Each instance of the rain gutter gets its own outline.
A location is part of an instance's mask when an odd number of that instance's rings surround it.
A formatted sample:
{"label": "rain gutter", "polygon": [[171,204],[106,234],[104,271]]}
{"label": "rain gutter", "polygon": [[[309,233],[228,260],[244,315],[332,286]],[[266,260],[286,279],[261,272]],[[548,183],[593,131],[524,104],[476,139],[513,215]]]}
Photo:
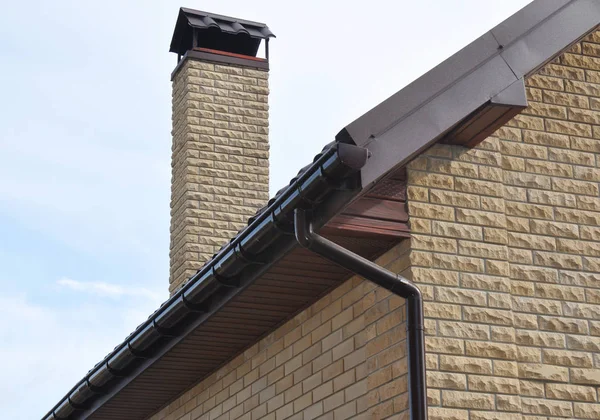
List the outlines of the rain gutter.
{"label": "rain gutter", "polygon": [[118,346],[89,372],[44,416],[42,420],[59,420],[87,418],[171,349],[268,269],[272,263],[290,252],[296,244],[293,234],[293,213],[296,208],[315,209],[327,198],[328,211],[338,211],[361,190],[357,177],[359,169],[367,162],[368,152],[365,148],[352,145],[333,143],[324,149],[320,156],[302,172],[237,236],[179,290]]}

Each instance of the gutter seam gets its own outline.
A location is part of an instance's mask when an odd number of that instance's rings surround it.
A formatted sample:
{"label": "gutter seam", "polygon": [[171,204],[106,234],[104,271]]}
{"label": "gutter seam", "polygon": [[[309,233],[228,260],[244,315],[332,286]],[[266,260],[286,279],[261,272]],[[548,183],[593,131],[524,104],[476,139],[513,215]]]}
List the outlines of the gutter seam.
{"label": "gutter seam", "polygon": [[517,80],[520,79],[514,70],[507,61],[502,54],[502,50],[503,51],[505,47],[500,43],[493,31],[490,31],[491,36],[492,36],[498,45],[498,56],[503,60],[506,65],[511,71]]}

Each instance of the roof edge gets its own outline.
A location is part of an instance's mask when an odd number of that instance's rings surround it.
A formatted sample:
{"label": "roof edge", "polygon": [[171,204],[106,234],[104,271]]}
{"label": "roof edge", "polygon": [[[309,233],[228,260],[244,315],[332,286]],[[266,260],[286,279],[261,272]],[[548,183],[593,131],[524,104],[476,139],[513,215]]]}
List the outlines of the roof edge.
{"label": "roof edge", "polygon": [[[43,420],[54,420],[86,418],[101,407],[135,378],[149,367],[171,348],[251,283],[275,261],[281,258],[296,245],[291,227],[287,226],[293,218],[293,210],[298,207],[317,206],[328,195],[329,219],[362,189],[358,183],[352,181],[353,188],[347,188],[337,201],[337,205],[332,207],[330,194],[338,189],[341,183],[353,174],[357,174],[368,158],[368,150],[356,146],[338,143],[327,145],[320,155],[274,199],[270,201],[267,208],[250,221],[249,225],[245,228],[200,269],[195,275],[119,345],[91,370],[44,416]],[[239,276],[239,287],[222,286],[220,280]],[[270,263],[256,264],[248,260],[249,256],[257,257],[256,261],[264,262],[260,256],[266,251],[271,255]],[[248,273],[242,273],[243,269],[250,265],[257,266]],[[324,184],[331,187],[323,191]]]}
{"label": "roof edge", "polygon": [[[509,87],[546,64],[576,41],[590,32],[600,23],[600,3],[596,0],[536,0],[425,74],[342,129],[335,138],[339,141],[368,147],[374,156],[361,172],[363,185],[370,185],[394,167],[401,166],[440,139],[453,128]],[[497,38],[508,40],[508,44],[500,44]],[[526,105],[526,101],[515,105],[517,108]],[[511,30],[519,36],[509,37]]]}

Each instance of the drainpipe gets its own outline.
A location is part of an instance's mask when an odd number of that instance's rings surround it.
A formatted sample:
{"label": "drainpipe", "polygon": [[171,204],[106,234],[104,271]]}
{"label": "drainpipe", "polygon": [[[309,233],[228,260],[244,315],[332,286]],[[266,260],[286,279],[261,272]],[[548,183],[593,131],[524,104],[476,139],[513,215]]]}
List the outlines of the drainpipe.
{"label": "drainpipe", "polygon": [[427,420],[427,412],[426,393],[423,308],[422,295],[418,287],[406,279],[366,259],[315,233],[308,213],[301,209],[296,209],[294,215],[296,239],[301,246],[349,270],[405,299],[407,303],[408,370],[409,384],[410,416],[411,420]]}

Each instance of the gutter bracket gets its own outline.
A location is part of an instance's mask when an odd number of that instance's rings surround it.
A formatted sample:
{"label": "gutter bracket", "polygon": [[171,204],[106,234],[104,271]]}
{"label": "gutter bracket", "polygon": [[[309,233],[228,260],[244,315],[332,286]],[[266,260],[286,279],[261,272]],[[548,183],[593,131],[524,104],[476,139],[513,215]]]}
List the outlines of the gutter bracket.
{"label": "gutter bracket", "polygon": [[117,378],[121,378],[126,377],[126,372],[125,374],[122,370],[118,370],[110,367],[110,366],[107,360],[105,364],[106,367],[106,369],[113,377]]}
{"label": "gutter bracket", "polygon": [[408,348],[408,365],[410,416],[410,420],[427,420],[427,396],[425,371],[424,329],[422,296],[418,287],[406,279],[343,247],[315,233],[313,225],[310,219],[310,213],[298,208],[294,211],[294,223],[297,242],[303,247],[390,291],[406,300],[407,317],[406,321]]}
{"label": "gutter bracket", "polygon": [[87,379],[86,377],[85,382],[88,388],[92,393],[97,394],[103,394],[105,391],[104,387],[100,387],[93,385],[90,381],[88,377]]}
{"label": "gutter bracket", "polygon": [[72,401],[70,397],[68,399],[69,404],[73,407],[74,410],[83,410],[88,407],[87,406],[83,404],[78,404]]}
{"label": "gutter bracket", "polygon": [[139,359],[147,359],[151,356],[149,352],[145,351],[136,350],[131,344],[131,342],[128,342],[127,345],[128,351],[135,357]]}
{"label": "gutter bracket", "polygon": [[214,277],[218,283],[222,286],[226,288],[238,288],[240,283],[239,280],[239,276],[235,276],[231,278],[226,278],[218,273],[214,266],[211,270]]}
{"label": "gutter bracket", "polygon": [[155,318],[152,321],[152,325],[153,327],[162,338],[167,337],[172,338],[177,336],[174,331],[170,328],[166,328],[159,326]]}

